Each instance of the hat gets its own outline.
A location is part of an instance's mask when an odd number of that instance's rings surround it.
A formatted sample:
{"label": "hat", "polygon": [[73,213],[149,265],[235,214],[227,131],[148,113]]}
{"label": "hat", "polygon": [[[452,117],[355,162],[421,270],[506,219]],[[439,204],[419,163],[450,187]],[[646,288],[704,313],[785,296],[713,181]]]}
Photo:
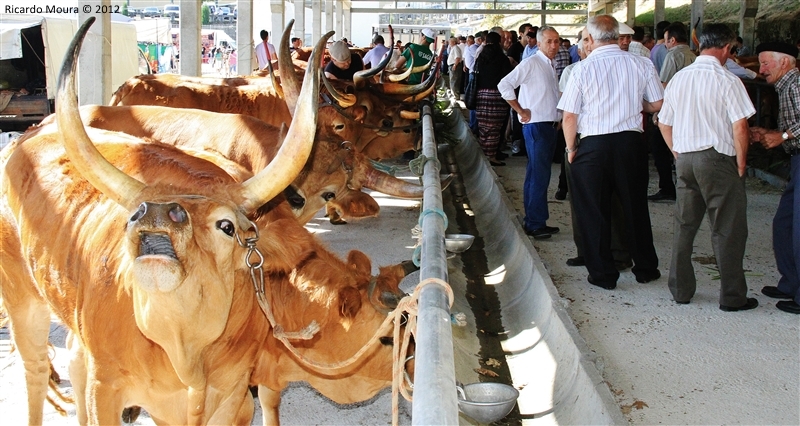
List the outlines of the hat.
{"label": "hat", "polygon": [[428,42],[433,42],[436,34],[433,30],[429,28],[424,28],[421,32],[426,38]]}
{"label": "hat", "polygon": [[767,42],[759,44],[756,48],[756,53],[759,54],[762,52],[769,51],[781,53],[786,54],[792,57],[796,58],[798,54],[798,48],[788,43],[782,42]]}
{"label": "hat", "polygon": [[631,27],[626,24],[622,22],[619,22],[619,34],[622,35],[633,35],[634,31]]}
{"label": "hat", "polygon": [[351,54],[349,48],[345,42],[340,40],[332,44],[332,45],[329,49],[330,56],[334,59],[339,62],[345,62],[350,60]]}

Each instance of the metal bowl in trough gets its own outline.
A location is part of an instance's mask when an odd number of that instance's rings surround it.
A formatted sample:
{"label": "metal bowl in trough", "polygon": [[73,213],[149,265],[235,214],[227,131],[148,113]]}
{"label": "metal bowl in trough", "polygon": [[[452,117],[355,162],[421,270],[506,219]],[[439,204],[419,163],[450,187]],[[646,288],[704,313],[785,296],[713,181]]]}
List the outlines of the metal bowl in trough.
{"label": "metal bowl in trough", "polygon": [[508,415],[514,407],[519,396],[518,390],[511,386],[499,383],[483,382],[485,383],[475,383],[462,386],[457,386],[459,411],[479,422],[488,424],[499,420]]}
{"label": "metal bowl in trough", "polygon": [[465,251],[470,248],[473,243],[475,237],[473,235],[465,234],[445,234],[445,246],[447,251],[453,253],[460,253]]}

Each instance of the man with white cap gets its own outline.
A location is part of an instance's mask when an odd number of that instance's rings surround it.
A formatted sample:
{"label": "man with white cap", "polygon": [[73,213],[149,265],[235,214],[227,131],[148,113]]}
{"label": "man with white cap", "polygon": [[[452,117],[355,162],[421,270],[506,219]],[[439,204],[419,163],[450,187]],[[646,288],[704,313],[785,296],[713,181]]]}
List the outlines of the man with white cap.
{"label": "man with white cap", "polygon": [[634,30],[629,26],[623,22],[619,22],[619,35],[618,44],[621,50],[628,51],[632,40],[632,35],[634,34]]}
{"label": "man with white cap", "polygon": [[750,128],[753,139],[768,149],[780,147],[790,156],[790,179],[780,200],[773,222],[773,246],[778,271],[781,276],[776,286],[765,286],[762,290],[763,294],[772,298],[785,299],[776,303],[776,308],[787,313],[800,314],[800,195],[797,190],[797,181],[800,176],[800,73],[797,68],[798,48],[788,43],[779,42],[761,43],[757,48],[761,73],[769,84],[773,84],[779,98],[779,111],[776,129],[772,130],[756,127]]}
{"label": "man with white cap", "polygon": [[[429,28],[424,28],[420,34],[419,43],[410,43],[409,48],[404,51],[402,56],[396,63],[396,68],[401,69],[405,69],[406,65],[413,67],[418,67],[427,64],[433,58],[433,54],[428,46],[433,43],[435,38],[435,32]],[[408,79],[408,84],[418,84],[422,82],[423,73],[412,73]]]}
{"label": "man with white cap", "polygon": [[352,80],[355,73],[364,69],[363,61],[359,55],[352,55],[346,43],[342,39],[332,44],[329,50],[331,61],[324,69],[325,75],[328,79]]}

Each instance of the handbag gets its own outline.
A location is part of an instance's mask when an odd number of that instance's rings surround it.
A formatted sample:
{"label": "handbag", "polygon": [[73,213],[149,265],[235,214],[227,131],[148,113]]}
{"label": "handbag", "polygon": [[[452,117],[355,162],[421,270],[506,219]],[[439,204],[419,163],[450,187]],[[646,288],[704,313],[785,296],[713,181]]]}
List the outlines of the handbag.
{"label": "handbag", "polygon": [[478,83],[479,71],[477,68],[477,60],[474,66],[474,71],[469,74],[467,85],[463,96],[465,107],[469,110],[475,110],[477,103],[478,87]]}

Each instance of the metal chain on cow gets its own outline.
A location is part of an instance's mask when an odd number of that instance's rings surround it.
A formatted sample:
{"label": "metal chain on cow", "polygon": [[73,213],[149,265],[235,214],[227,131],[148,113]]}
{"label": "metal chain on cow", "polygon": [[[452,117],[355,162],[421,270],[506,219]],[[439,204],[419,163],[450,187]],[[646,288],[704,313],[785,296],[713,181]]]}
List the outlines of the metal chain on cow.
{"label": "metal chain on cow", "polygon": [[417,158],[409,161],[409,167],[412,173],[413,173],[417,176],[422,176],[424,172],[424,166],[429,160],[435,163],[437,168],[441,170],[441,164],[437,158],[433,157],[428,157],[421,153]]}
{"label": "metal chain on cow", "polygon": [[[412,401],[413,383],[405,382],[405,365],[407,361],[405,357],[411,337],[416,335],[416,329],[418,309],[418,297],[424,287],[431,284],[438,284],[446,292],[448,299],[448,306],[452,308],[454,297],[452,289],[447,282],[441,279],[431,277],[420,281],[411,295],[404,297],[399,303],[394,312],[397,318],[394,325],[393,336],[394,343],[393,352],[392,410],[392,421],[394,426],[399,424],[399,395],[403,395],[406,400]],[[408,314],[406,325],[401,341],[400,337],[400,317],[404,312]]]}
{"label": "metal chain on cow", "polygon": [[286,332],[281,325],[277,324],[272,313],[271,307],[265,295],[264,274],[263,268],[264,258],[256,246],[259,236],[258,229],[256,225],[251,221],[252,228],[255,234],[253,237],[245,238],[245,242],[242,242],[237,232],[236,239],[239,245],[248,249],[245,258],[245,262],[248,267],[256,295],[256,299],[267,318],[273,330],[273,335],[282,341],[287,339],[298,340],[309,340],[320,330],[319,325],[314,321],[299,332]]}

